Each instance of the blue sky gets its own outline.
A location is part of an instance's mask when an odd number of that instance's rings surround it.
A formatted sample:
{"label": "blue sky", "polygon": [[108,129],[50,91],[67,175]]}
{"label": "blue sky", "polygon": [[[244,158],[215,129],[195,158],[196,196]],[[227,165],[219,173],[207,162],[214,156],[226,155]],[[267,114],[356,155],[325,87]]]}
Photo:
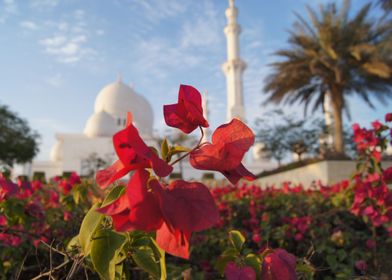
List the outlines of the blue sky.
{"label": "blue sky", "polygon": [[[229,1],[221,0],[29,0],[0,0],[0,102],[7,105],[29,121],[30,125],[42,135],[40,159],[48,158],[50,148],[54,142],[54,132],[82,132],[86,121],[92,112],[95,98],[101,88],[117,79],[118,73],[122,75],[124,82],[132,84],[136,91],[146,97],[153,106],[155,114],[155,127],[158,132],[163,130],[162,104],[175,103],[180,83],[193,85],[201,91],[208,91],[209,98],[210,122],[213,128],[225,121],[226,91],[225,78],[221,71],[221,64],[226,60],[226,42],[223,31],[226,21],[224,13]],[[304,14],[306,4],[316,5],[321,1],[311,0],[278,0],[272,1],[250,0],[237,0],[236,5],[239,9],[239,22],[242,27],[241,42],[241,55],[248,65],[244,75],[244,90],[248,122],[252,125],[255,119],[270,109],[260,105],[266,96],[262,94],[263,79],[270,71],[267,65],[276,59],[271,54],[276,50],[286,46],[287,32],[295,18],[293,11]],[[388,106],[377,103],[377,110],[368,109],[361,101],[352,98],[350,105],[353,120],[366,124],[375,119],[381,119],[388,110]],[[367,1],[352,0],[352,7],[355,11]],[[302,115],[302,107],[288,109]]]}

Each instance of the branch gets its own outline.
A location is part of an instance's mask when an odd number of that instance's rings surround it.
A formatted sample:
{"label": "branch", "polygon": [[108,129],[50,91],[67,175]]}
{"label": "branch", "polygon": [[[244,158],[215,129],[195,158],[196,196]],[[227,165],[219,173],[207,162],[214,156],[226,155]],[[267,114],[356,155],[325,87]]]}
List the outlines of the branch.
{"label": "branch", "polygon": [[204,132],[201,126],[199,126],[201,132],[201,136],[196,146],[191,150],[185,154],[180,157],[172,163],[169,165],[173,166],[180,161],[186,157],[195,150],[200,147],[202,141],[204,136]]}

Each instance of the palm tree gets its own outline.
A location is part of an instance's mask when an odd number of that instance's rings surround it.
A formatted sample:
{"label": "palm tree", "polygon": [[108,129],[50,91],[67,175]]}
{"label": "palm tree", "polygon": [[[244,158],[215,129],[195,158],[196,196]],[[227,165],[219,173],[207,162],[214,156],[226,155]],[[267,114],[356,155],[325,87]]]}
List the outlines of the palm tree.
{"label": "palm tree", "polygon": [[370,107],[375,108],[370,100],[371,95],[384,103],[387,97],[392,97],[392,43],[392,21],[386,17],[376,20],[369,19],[371,4],[367,4],[360,9],[357,14],[351,17],[349,15],[350,1],[345,1],[338,12],[335,4],[321,5],[319,13],[307,6],[310,23],[296,13],[297,18],[289,38],[290,48],[277,51],[276,53],[280,58],[277,62],[272,64],[273,70],[272,74],[267,77],[264,90],[269,96],[267,102],[292,104],[296,102],[305,104],[305,114],[308,106],[312,104],[314,110],[323,106],[327,94],[330,95],[333,119],[334,152],[339,155],[344,155],[342,126],[342,109],[348,109],[347,102],[347,97],[354,95],[360,96]]}

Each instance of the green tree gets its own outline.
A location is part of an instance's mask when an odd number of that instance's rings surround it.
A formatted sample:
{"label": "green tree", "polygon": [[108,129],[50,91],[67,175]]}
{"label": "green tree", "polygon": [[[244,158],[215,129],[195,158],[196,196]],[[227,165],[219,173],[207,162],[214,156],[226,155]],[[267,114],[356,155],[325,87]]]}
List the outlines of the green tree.
{"label": "green tree", "polygon": [[265,114],[265,117],[258,119],[256,123],[257,129],[257,140],[263,143],[263,152],[267,158],[275,159],[280,167],[282,160],[295,153],[300,161],[304,153],[308,153],[310,155],[314,155],[318,149],[319,141],[321,133],[321,126],[316,125],[316,120],[310,118],[304,119],[300,119],[292,114],[286,114],[281,110],[273,110]]}
{"label": "green tree", "polygon": [[[280,108],[266,113],[265,117],[261,118],[256,121],[257,141],[263,143],[263,147],[262,151],[266,158],[275,159],[280,167],[282,160],[286,159],[294,153],[299,161],[303,160],[303,155],[306,153],[308,157],[319,158],[330,158],[331,154],[327,139],[330,134],[327,127],[322,119],[314,116],[305,118],[301,118],[294,114],[285,114]],[[357,156],[355,143],[352,139],[353,136],[351,127],[345,126],[343,132],[345,151],[350,158],[354,158]]]}
{"label": "green tree", "polygon": [[276,53],[280,58],[278,62],[272,64],[273,70],[272,74],[267,77],[264,90],[269,96],[267,102],[292,104],[297,102],[303,103],[306,111],[308,106],[312,104],[313,110],[323,106],[326,95],[330,94],[334,121],[334,152],[340,155],[344,154],[344,142],[342,116],[343,109],[348,109],[347,98],[353,95],[361,97],[369,106],[374,107],[370,99],[371,95],[385,103],[385,99],[392,96],[391,88],[392,84],[392,57],[390,53],[391,46],[392,22],[385,17],[378,20],[369,19],[371,4],[365,5],[353,16],[349,16],[350,1],[345,1],[339,12],[335,4],[321,5],[318,13],[311,8],[307,6],[310,19],[308,23],[301,15],[297,15],[297,19],[289,37],[290,48],[277,51]]}
{"label": "green tree", "polygon": [[39,135],[29,127],[28,123],[23,119],[19,117],[16,113],[11,111],[7,106],[0,105],[0,165],[7,165],[11,167],[16,163],[25,163],[31,161],[38,152],[38,143]]}

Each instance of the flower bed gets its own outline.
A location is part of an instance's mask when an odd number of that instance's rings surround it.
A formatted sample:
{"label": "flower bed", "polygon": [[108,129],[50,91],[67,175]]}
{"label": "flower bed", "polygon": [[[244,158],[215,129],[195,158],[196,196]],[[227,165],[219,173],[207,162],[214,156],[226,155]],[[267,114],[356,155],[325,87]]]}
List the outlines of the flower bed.
{"label": "flower bed", "polygon": [[[256,177],[242,165],[242,158],[254,141],[254,133],[243,123],[236,119],[217,128],[212,136],[211,143],[202,143],[203,134],[197,146],[190,148],[173,145],[164,140],[159,154],[147,146],[132,123],[132,117],[129,113],[126,127],[112,137],[118,160],[111,166],[98,172],[96,179],[101,189],[90,181],[83,181],[74,173],[62,178],[56,177],[48,183],[23,181],[13,182],[4,174],[0,176],[0,235],[1,277],[25,279],[57,278],[147,279],[151,278],[164,279],[240,279],[244,280],[263,279],[349,279],[360,275],[383,279],[392,273],[390,256],[392,240],[392,191],[386,186],[392,182],[392,167],[384,170],[381,165],[382,153],[391,140],[392,130],[386,123],[374,122],[370,130],[354,125],[354,140],[357,144],[359,153],[357,171],[353,177],[332,186],[315,185],[305,190],[288,182],[277,188],[262,189],[252,185],[237,185],[240,179],[252,180]],[[178,103],[164,106],[166,123],[187,133],[208,125],[202,114],[200,94],[192,86],[181,86]],[[220,171],[233,184],[209,189],[202,183],[177,180],[169,182],[162,178],[171,174],[174,164],[188,156],[194,169]],[[122,177],[131,172],[132,177],[125,186],[115,183]],[[392,114],[387,114],[385,122],[392,122]],[[172,161],[172,155],[183,153],[181,157]]]}

